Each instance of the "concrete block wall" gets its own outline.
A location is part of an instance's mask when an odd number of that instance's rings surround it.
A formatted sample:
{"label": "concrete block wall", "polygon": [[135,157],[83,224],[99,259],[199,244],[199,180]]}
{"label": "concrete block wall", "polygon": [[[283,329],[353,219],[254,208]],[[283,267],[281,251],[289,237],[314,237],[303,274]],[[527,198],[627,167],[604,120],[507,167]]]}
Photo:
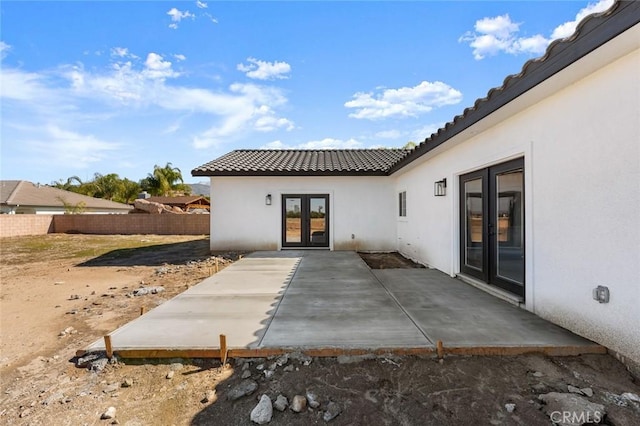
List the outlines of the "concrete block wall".
{"label": "concrete block wall", "polygon": [[10,215],[4,214],[0,216],[0,237],[10,237],[36,235],[42,235],[53,232],[53,215],[37,215],[33,214],[15,215]]}
{"label": "concrete block wall", "polygon": [[128,235],[139,234],[178,235],[202,235],[209,234],[209,215],[176,215],[170,214],[152,215],[142,214],[114,215],[85,214],[81,215],[57,215],[54,219],[54,233],[62,233],[105,234],[103,235],[118,234]]}
{"label": "concrete block wall", "polygon": [[47,215],[21,214],[19,215],[0,215],[0,237],[9,237],[35,235],[44,235],[50,233],[66,233],[99,234],[107,235],[118,234],[128,235],[141,234],[174,235],[208,235],[210,228],[210,215],[174,215],[170,214],[156,215],[137,214],[121,215],[88,214],[76,215]]}

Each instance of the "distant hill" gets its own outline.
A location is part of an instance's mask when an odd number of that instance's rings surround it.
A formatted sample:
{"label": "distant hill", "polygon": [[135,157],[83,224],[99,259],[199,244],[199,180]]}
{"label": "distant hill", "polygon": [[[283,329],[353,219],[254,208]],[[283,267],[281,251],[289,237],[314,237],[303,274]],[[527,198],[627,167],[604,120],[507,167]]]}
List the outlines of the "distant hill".
{"label": "distant hill", "polygon": [[191,194],[194,195],[199,195],[210,196],[210,185],[201,183],[197,183],[195,184],[187,184],[191,189]]}

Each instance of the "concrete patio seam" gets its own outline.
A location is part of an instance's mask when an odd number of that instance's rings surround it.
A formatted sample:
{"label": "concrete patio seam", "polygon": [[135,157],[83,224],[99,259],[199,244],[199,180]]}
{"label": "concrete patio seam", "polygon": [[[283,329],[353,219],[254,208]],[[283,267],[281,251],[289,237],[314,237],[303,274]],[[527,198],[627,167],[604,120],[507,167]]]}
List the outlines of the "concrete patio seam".
{"label": "concrete patio seam", "polygon": [[400,303],[397,299],[378,277],[374,274],[371,268],[367,265],[368,270],[370,274],[382,287],[388,295],[396,304],[399,308],[407,317],[414,325],[426,339],[430,344],[434,345],[436,344],[429,336],[422,327],[419,326],[417,322],[407,311]]}
{"label": "concrete patio seam", "polygon": [[281,304],[285,297],[289,288],[295,277],[301,265],[304,254],[301,254],[299,261],[295,264],[295,269],[291,275],[285,287],[281,296],[278,301],[276,306],[265,327],[265,329],[256,346],[258,348],[262,347],[262,343],[270,328],[276,316]]}

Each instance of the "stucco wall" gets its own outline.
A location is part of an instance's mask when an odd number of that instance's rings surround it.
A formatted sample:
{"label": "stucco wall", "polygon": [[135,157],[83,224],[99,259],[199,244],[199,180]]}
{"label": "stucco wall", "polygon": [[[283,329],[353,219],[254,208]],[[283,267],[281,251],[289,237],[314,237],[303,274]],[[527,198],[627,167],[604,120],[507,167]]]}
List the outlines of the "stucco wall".
{"label": "stucco wall", "polygon": [[[396,175],[396,191],[407,190],[408,217],[406,221],[398,221],[398,249],[410,257],[453,275],[459,271],[458,192],[458,175],[520,156],[525,158],[526,272],[526,307],[539,315],[575,332],[598,342],[640,363],[640,203],[640,81],[637,73],[640,68],[640,55],[636,44],[635,51],[601,65],[600,69],[567,84],[572,74],[581,72],[584,63],[579,61],[538,89],[551,93],[530,106],[474,134],[470,131],[453,143],[451,148],[433,155],[421,164]],[[592,299],[592,290],[598,285],[608,286],[611,291],[611,303],[601,304]],[[433,182],[446,176],[449,184],[447,197],[433,197]],[[586,59],[593,64],[598,54]]]}
{"label": "stucco wall", "polygon": [[[384,177],[213,177],[211,181],[211,250],[241,249],[258,250],[280,249],[282,228],[281,219],[281,194],[330,194],[330,210],[329,227],[331,248],[335,250],[361,250],[384,251],[395,250],[396,231],[395,218],[396,205],[392,179]],[[266,194],[272,194],[272,206],[265,205]]]}

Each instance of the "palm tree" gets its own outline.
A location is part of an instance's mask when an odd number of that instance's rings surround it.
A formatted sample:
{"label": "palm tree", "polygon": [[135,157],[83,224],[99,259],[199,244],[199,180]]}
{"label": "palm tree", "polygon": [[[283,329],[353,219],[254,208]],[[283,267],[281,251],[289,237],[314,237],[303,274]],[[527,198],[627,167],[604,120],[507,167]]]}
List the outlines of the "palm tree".
{"label": "palm tree", "polygon": [[61,179],[51,184],[53,187],[69,191],[76,192],[83,184],[78,176],[70,176],[65,182]]}
{"label": "palm tree", "polygon": [[133,202],[141,191],[141,187],[139,183],[130,180],[126,178],[124,178],[121,183],[122,185],[121,189],[121,193],[120,193],[117,201],[125,203],[129,203]]}
{"label": "palm tree", "polygon": [[113,173],[105,175],[95,172],[91,190],[93,192],[92,196],[105,199],[112,200],[122,192],[122,188],[123,186],[122,181],[117,174]]}
{"label": "palm tree", "polygon": [[173,167],[171,163],[167,163],[163,168],[155,164],[153,173],[150,173],[141,183],[143,188],[151,194],[157,196],[166,196],[170,195],[174,192],[190,192],[190,188],[184,184],[182,174],[179,168]]}

